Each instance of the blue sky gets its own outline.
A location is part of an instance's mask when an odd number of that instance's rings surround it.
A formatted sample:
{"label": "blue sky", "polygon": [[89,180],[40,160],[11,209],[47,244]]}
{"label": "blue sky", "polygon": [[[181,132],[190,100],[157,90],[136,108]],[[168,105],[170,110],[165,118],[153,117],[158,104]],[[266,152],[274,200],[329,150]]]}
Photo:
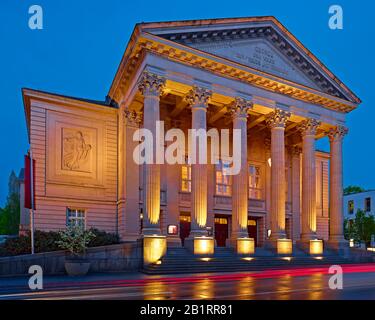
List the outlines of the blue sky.
{"label": "blue sky", "polygon": [[[375,188],[375,176],[372,162],[375,157],[374,139],[375,93],[372,76],[375,72],[373,59],[375,48],[374,39],[375,29],[373,25],[375,10],[374,0],[357,1],[349,0],[282,1],[218,0],[160,1],[78,0],[1,0],[0,31],[1,47],[0,54],[1,80],[0,85],[1,107],[0,146],[0,206],[6,200],[8,176],[13,168],[17,173],[23,165],[23,156],[28,148],[25,120],[21,94],[21,87],[27,87],[80,97],[104,100],[135,23],[140,22],[268,15],[275,16],[334,73],[363,100],[363,104],[346,118],[350,133],[345,139],[344,150],[344,183],[360,185],[366,188]],[[334,30],[328,28],[328,7],[334,4],[341,5],[344,11],[344,30]],[[42,5],[44,13],[44,30],[31,30],[28,26],[28,8],[34,4]],[[319,141],[318,146],[327,150],[327,141]]]}

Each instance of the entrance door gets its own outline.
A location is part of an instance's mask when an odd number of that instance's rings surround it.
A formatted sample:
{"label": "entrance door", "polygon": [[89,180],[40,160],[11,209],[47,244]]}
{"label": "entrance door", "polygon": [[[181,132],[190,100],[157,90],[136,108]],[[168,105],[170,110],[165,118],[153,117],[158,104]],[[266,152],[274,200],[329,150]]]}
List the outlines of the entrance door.
{"label": "entrance door", "polygon": [[191,228],[191,219],[190,214],[186,214],[186,213],[180,215],[180,235],[182,246],[184,246],[184,240],[189,236]]}
{"label": "entrance door", "polygon": [[224,216],[215,215],[215,239],[218,247],[225,247],[226,245],[226,240],[228,237],[228,217]]}
{"label": "entrance door", "polygon": [[257,245],[257,220],[255,218],[249,217],[248,220],[248,233],[250,238],[254,238],[254,243],[256,247]]}

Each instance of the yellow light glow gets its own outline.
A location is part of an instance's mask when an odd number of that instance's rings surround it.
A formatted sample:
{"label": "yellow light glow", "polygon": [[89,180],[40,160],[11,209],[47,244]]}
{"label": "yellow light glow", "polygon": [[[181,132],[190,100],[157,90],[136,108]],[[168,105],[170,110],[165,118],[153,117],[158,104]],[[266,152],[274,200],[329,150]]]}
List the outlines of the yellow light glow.
{"label": "yellow light glow", "polygon": [[200,260],[207,262],[213,259],[206,257],[204,258],[200,258]]}
{"label": "yellow light glow", "polygon": [[321,240],[316,239],[314,240],[310,240],[310,254],[314,255],[318,254],[322,254],[323,252],[323,241]]}
{"label": "yellow light glow", "polygon": [[144,236],[143,241],[143,255],[144,263],[145,265],[153,263],[157,263],[159,264],[161,263],[160,258],[161,258],[165,255],[167,246],[166,237],[164,236]]}
{"label": "yellow light glow", "polygon": [[291,261],[292,259],[292,257],[282,257],[281,259],[288,261]]}
{"label": "yellow light glow", "polygon": [[314,257],[314,259],[319,260],[323,260],[323,257],[319,256],[320,257]]}
{"label": "yellow light glow", "polygon": [[194,254],[199,254],[197,255],[204,254],[213,254],[214,252],[214,239],[209,237],[198,237],[194,238]]}
{"label": "yellow light glow", "polygon": [[252,257],[245,257],[241,259],[243,260],[250,261],[254,260],[254,258]]}
{"label": "yellow light glow", "polygon": [[367,251],[375,252],[375,248],[371,247],[369,247],[368,246]]}
{"label": "yellow light glow", "polygon": [[290,239],[278,239],[277,242],[277,253],[280,254],[284,255],[288,254],[292,254],[292,240]]}
{"label": "yellow light glow", "polygon": [[162,262],[163,261],[159,260],[157,261],[156,262],[157,266],[158,265],[162,264]]}
{"label": "yellow light glow", "polygon": [[349,244],[350,247],[354,247],[354,239],[350,239]]}
{"label": "yellow light glow", "polygon": [[238,238],[237,241],[237,253],[240,254],[254,254],[255,250],[255,246],[254,239],[252,238]]}

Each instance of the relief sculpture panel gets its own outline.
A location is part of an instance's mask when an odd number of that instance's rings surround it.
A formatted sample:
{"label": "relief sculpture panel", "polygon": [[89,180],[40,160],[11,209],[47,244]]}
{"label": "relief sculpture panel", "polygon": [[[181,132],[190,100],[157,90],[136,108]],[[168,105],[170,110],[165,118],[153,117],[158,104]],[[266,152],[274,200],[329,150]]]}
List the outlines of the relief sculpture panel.
{"label": "relief sculpture panel", "polygon": [[90,168],[90,158],[92,150],[92,145],[88,143],[90,137],[86,135],[80,130],[75,130],[63,128],[62,141],[62,169],[66,170],[77,171],[89,172]]}

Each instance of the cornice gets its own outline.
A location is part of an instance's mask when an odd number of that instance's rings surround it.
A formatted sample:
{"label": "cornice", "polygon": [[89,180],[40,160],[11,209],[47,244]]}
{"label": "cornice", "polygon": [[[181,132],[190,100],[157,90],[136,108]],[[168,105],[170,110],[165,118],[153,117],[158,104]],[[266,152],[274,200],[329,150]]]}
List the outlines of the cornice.
{"label": "cornice", "polygon": [[122,92],[127,89],[133,72],[139,64],[142,57],[147,53],[152,53],[183,64],[201,68],[218,75],[235,79],[266,90],[289,96],[295,99],[322,106],[328,109],[337,111],[347,113],[355,109],[356,105],[343,99],[338,98],[287,80],[266,73],[214,55],[153,35],[144,33],[144,35],[139,37],[137,43],[134,47],[133,53],[119,71],[123,76],[117,90],[111,93],[113,98],[117,101],[119,100]]}

